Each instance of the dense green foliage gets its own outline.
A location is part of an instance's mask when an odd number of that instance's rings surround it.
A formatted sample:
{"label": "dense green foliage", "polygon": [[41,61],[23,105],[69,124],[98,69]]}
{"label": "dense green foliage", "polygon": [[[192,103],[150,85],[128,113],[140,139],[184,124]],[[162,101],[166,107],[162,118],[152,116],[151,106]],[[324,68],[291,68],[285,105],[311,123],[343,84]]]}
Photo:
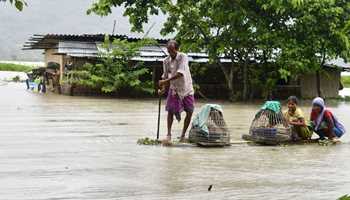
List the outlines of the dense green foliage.
{"label": "dense green foliage", "polygon": [[[292,20],[288,30],[283,38],[284,42],[280,47],[282,51],[277,57],[277,61],[279,65],[288,71],[293,75],[308,72],[315,72],[319,73],[327,60],[342,58],[346,60],[350,58],[350,5],[349,1],[343,0],[336,1],[334,0],[312,1],[305,1],[299,0],[300,4],[294,6],[292,5],[281,5],[270,3],[269,6],[275,7],[284,9],[280,11],[280,12],[287,16]],[[323,96],[320,86],[319,79],[319,75],[317,75],[317,86],[318,96]]]}
{"label": "dense green foliage", "polygon": [[[125,7],[124,15],[128,16],[134,31],[142,31],[142,25],[148,22],[150,15],[158,15],[160,11],[167,15],[167,20],[162,30],[162,34],[176,33],[176,37],[181,43],[184,51],[205,51],[209,54],[211,61],[219,65],[224,73],[227,86],[230,91],[232,98],[246,99],[252,88],[259,87],[266,91],[271,90],[279,78],[287,80],[305,72],[318,72],[326,60],[339,57],[349,59],[350,45],[349,39],[350,33],[350,3],[346,0],[333,0],[313,1],[295,0],[288,1],[280,0],[241,0],[237,1],[209,0],[191,0],[181,1],[161,0],[149,1],[137,0],[133,1],[123,0],[98,0],[88,11],[104,16],[112,13],[112,7]],[[237,73],[241,78],[244,87],[234,91],[235,86],[233,80]],[[223,66],[219,58],[223,55],[231,59],[232,67]],[[255,62],[259,67],[253,67]]]}
{"label": "dense green foliage", "polygon": [[349,88],[350,88],[350,76],[342,76],[341,79],[342,84],[343,82],[344,87]]}
{"label": "dense green foliage", "polygon": [[7,63],[0,63],[0,71],[13,71],[24,72],[28,72],[32,70],[33,68],[29,66],[15,64]]}
{"label": "dense green foliage", "polygon": [[143,63],[138,62],[138,63],[132,61],[132,58],[138,55],[140,48],[153,43],[155,41],[145,39],[135,42],[129,42],[126,40],[115,39],[112,43],[107,36],[105,41],[102,45],[99,60],[97,64],[85,64],[83,69],[70,71],[65,78],[65,80],[72,84],[78,84],[101,89],[102,92],[107,93],[117,93],[123,91],[127,91],[131,92],[134,91],[148,93],[154,93],[153,82],[148,79],[141,80],[143,76],[145,76],[152,74],[147,67],[143,66]]}

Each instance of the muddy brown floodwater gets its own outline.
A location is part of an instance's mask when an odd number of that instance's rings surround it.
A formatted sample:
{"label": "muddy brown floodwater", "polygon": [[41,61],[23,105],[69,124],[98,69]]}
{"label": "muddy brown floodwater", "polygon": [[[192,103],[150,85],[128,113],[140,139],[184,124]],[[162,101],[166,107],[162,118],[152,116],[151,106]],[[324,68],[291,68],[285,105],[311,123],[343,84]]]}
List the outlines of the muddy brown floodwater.
{"label": "muddy brown floodwater", "polygon": [[[307,145],[276,147],[237,145],[226,148],[215,148],[209,149],[193,147],[180,148],[176,147],[140,146],[135,143],[139,137],[155,137],[157,112],[157,100],[104,99],[100,98],[73,97],[54,95],[43,95],[27,92],[23,84],[0,85],[0,199],[36,200],[47,199],[55,200],[62,199],[186,199],[267,199],[334,199],[350,192],[350,140],[349,133],[342,138],[342,144],[334,146]],[[242,134],[247,133],[251,120],[259,106],[258,104],[235,104],[224,102],[213,102],[223,104],[224,114],[234,140],[239,140]],[[334,103],[330,106],[350,132],[350,103]],[[179,136],[181,128],[181,124],[175,124],[174,134]],[[163,137],[165,132],[165,120],[161,121]],[[209,185],[213,185],[211,192],[207,190]],[[304,111],[309,112],[308,108],[304,106]],[[197,107],[205,103],[200,101]],[[165,119],[164,111],[161,119]],[[305,102],[306,106],[311,102]]]}

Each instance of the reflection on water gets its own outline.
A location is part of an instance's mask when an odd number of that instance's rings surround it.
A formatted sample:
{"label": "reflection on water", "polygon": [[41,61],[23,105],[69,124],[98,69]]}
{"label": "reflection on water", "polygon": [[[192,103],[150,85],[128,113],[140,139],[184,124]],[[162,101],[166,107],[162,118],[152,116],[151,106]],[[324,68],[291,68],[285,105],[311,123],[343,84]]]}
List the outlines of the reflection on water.
{"label": "reflection on water", "polygon": [[[0,113],[1,124],[0,135],[0,183],[1,187],[0,199],[179,199],[334,199],[349,192],[350,184],[350,156],[349,135],[344,136],[342,145],[332,146],[307,145],[278,147],[270,147],[239,145],[221,149],[187,148],[171,148],[136,145],[136,139],[143,137],[154,137],[156,132],[157,100],[139,100],[92,98],[60,96],[51,94],[45,95],[27,92],[22,85],[11,83],[0,87],[1,96]],[[239,140],[242,133],[247,133],[251,120],[259,106],[258,104],[242,104],[222,102],[213,102],[223,104],[225,118],[231,131],[233,140]],[[350,103],[331,103],[332,109],[350,130],[349,121]],[[182,124],[175,123],[174,134],[179,136]],[[162,133],[165,133],[165,112],[162,113]],[[303,110],[308,114],[310,102],[304,102]],[[208,193],[207,188],[213,183],[212,191]],[[200,102],[197,106],[201,106],[205,102]]]}

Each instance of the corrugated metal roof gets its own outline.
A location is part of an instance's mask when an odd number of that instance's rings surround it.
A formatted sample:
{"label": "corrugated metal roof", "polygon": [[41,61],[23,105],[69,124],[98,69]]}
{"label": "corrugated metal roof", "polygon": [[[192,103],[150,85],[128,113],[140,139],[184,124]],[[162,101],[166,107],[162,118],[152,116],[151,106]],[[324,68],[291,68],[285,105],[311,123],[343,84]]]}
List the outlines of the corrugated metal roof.
{"label": "corrugated metal roof", "polygon": [[[39,49],[57,49],[59,54],[66,54],[73,57],[97,57],[99,51],[104,50],[99,47],[104,40],[106,34],[84,34],[80,35],[70,34],[51,34],[41,35],[35,34],[25,43],[23,48],[24,50]],[[145,61],[162,61],[167,55],[167,51],[165,45],[169,39],[161,38],[153,38],[161,45],[144,46],[146,47],[141,48],[139,56],[134,58],[134,60]],[[326,62],[326,66],[331,67],[336,66],[340,68],[344,71],[350,71],[350,64],[341,59],[334,59]],[[188,53],[189,59],[190,62],[194,62],[205,63],[209,62],[208,54],[199,52],[201,53]],[[111,38],[125,39],[129,41],[136,41],[142,39],[141,37],[130,37],[126,35],[109,35],[110,39]],[[220,61],[228,63],[232,61],[227,58],[222,57]]]}
{"label": "corrugated metal roof", "polygon": [[344,71],[350,71],[350,63],[346,63],[344,60],[345,59],[337,58],[339,59],[334,59],[326,62],[326,65],[331,66],[335,66],[341,68],[343,68]]}
{"label": "corrugated metal roof", "polygon": [[[107,50],[101,48],[101,42],[89,42],[81,41],[83,42],[73,41],[59,41],[57,47],[57,52],[60,54],[65,54],[72,57],[98,57],[99,52],[103,52]],[[141,48],[138,56],[134,57],[133,60],[142,61],[150,61],[154,62],[163,61],[168,54],[165,45],[152,45],[146,46]],[[191,62],[205,63],[209,62],[208,56],[203,53],[188,53],[190,63]],[[222,59],[221,62],[230,62],[230,59]]]}
{"label": "corrugated metal roof", "polygon": [[[90,42],[100,42],[104,41],[105,37],[105,34],[83,34],[79,35],[73,34],[47,34],[45,35],[35,34],[23,45],[23,50],[42,49],[56,48],[55,47],[59,41],[69,41]],[[113,38],[120,39],[125,39],[129,41],[136,41],[142,39],[142,37],[130,37],[126,35],[108,35],[112,40]],[[157,42],[161,44],[165,44],[166,43],[168,39],[164,38],[151,38],[156,40]]]}
{"label": "corrugated metal roof", "polygon": [[[99,33],[97,34],[56,34],[36,35],[33,36],[43,36],[50,39],[68,40],[85,41],[85,40],[90,41],[103,41],[106,35],[107,34]],[[137,40],[144,39],[141,37],[137,37],[125,35],[117,34],[112,35],[112,34],[107,35],[111,38],[125,39],[130,40]],[[162,43],[166,43],[170,38],[151,38],[156,40]]]}
{"label": "corrugated metal roof", "polygon": [[[49,34],[43,35],[35,34],[26,42],[23,48],[24,50],[39,49],[57,49],[57,54],[65,54],[72,57],[97,57],[100,51],[106,51],[99,46],[105,40],[105,34],[84,34],[80,35],[70,34]],[[151,38],[156,40],[159,45],[155,45],[147,46],[141,48],[138,56],[132,60],[147,61],[163,61],[166,56],[168,56],[166,45],[168,39],[162,38]],[[197,62],[204,63],[209,61],[207,54],[203,53],[188,53],[190,63],[191,62]],[[136,41],[142,39],[141,37],[130,37],[126,35],[109,35],[110,39],[111,38],[125,39],[129,41]],[[222,58],[222,62],[230,62],[230,60]]]}
{"label": "corrugated metal roof", "polygon": [[91,54],[77,53],[67,53],[67,55],[71,57],[82,58],[94,58],[98,56],[98,55]]}
{"label": "corrugated metal roof", "polygon": [[71,48],[88,49],[96,49],[96,42],[85,42],[69,41],[60,41],[58,47],[61,48],[67,48],[67,49]]}
{"label": "corrugated metal roof", "polygon": [[98,53],[97,47],[95,42],[85,42],[67,41],[60,41],[58,44],[58,51],[56,51],[60,54],[76,54],[80,55],[84,54],[88,55],[88,57],[96,56]]}

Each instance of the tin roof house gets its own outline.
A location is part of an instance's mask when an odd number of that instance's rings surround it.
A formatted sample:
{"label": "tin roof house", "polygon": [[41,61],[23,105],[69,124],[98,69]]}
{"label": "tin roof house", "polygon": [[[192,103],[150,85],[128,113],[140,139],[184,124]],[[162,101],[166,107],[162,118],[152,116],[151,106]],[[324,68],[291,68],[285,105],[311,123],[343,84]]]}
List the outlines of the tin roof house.
{"label": "tin roof house", "polygon": [[[100,46],[103,42],[105,38],[105,34],[86,34],[78,35],[56,34],[39,35],[35,34],[23,45],[23,50],[44,50],[44,61],[47,66],[50,63],[57,63],[59,66],[60,75],[67,71],[66,65],[71,62],[73,66],[78,68],[82,66],[86,63],[95,63],[99,55],[99,51],[101,51]],[[132,58],[134,62],[142,61],[146,67],[149,67],[152,72],[152,78],[155,85],[156,85],[162,74],[162,62],[167,57],[166,44],[168,39],[152,38],[157,41],[158,45],[153,45],[142,47],[138,55],[140,56]],[[208,56],[204,53],[188,53],[189,61],[192,63],[208,63],[209,61]],[[109,35],[109,39],[124,39],[130,41],[130,42],[142,39],[137,37],[131,37],[124,35]],[[215,97],[223,93],[217,90],[218,86],[214,84],[208,84],[202,87],[208,87],[212,88],[210,93]],[[229,60],[223,58],[221,62],[229,62]]]}
{"label": "tin roof house", "polygon": [[[34,35],[23,45],[23,50],[37,50],[39,49],[44,50],[45,58],[45,63],[56,61],[63,66],[67,58],[80,59],[86,60],[87,59],[94,59],[98,57],[98,54],[101,49],[99,48],[100,44],[104,41],[105,35],[101,34],[89,35],[91,34],[76,35],[54,34],[49,34],[45,35]],[[158,43],[158,45],[147,46],[142,48],[140,51],[140,56],[134,58],[135,61],[154,62],[158,62],[162,61],[167,55],[166,47],[167,39],[160,39],[154,38]],[[208,56],[204,53],[188,53],[190,63],[191,62],[204,63],[208,62]],[[129,41],[136,41],[143,38],[130,37],[123,35],[108,35],[112,39],[125,39]],[[224,62],[229,62],[229,60],[224,60]]]}
{"label": "tin roof house", "polygon": [[[58,63],[59,65],[60,74],[64,74],[67,63],[72,62],[74,66],[82,66],[86,63],[94,63],[98,57],[100,44],[104,41],[105,34],[84,34],[80,35],[52,34],[40,35],[34,34],[24,45],[22,50],[43,50],[46,65],[51,62]],[[302,74],[295,80],[285,83],[281,83],[276,87],[274,92],[276,97],[285,98],[291,94],[306,98],[311,98],[317,96],[316,77],[314,74]],[[342,71],[350,71],[350,65],[339,59],[327,62],[321,75],[320,80],[320,84],[322,92],[325,97],[337,97],[341,86],[340,79]],[[145,66],[152,68],[154,85],[160,77],[162,72],[162,62],[167,55],[166,44],[168,39],[162,38],[155,38],[159,45],[146,46],[142,48],[138,57],[133,58],[134,61],[141,61],[145,63]],[[210,76],[220,76],[215,78],[216,81],[208,81],[211,83],[206,83],[199,80],[200,84],[201,90],[205,90],[209,97],[217,98],[220,97],[225,97],[226,90],[221,70],[217,66],[214,71],[210,70]],[[208,64],[209,60],[208,55],[204,53],[188,53],[190,63]],[[134,41],[142,39],[125,35],[109,35],[110,39],[125,39],[129,41]],[[230,64],[231,60],[222,57],[221,60],[224,64]],[[241,81],[238,77],[236,86],[240,84]]]}

